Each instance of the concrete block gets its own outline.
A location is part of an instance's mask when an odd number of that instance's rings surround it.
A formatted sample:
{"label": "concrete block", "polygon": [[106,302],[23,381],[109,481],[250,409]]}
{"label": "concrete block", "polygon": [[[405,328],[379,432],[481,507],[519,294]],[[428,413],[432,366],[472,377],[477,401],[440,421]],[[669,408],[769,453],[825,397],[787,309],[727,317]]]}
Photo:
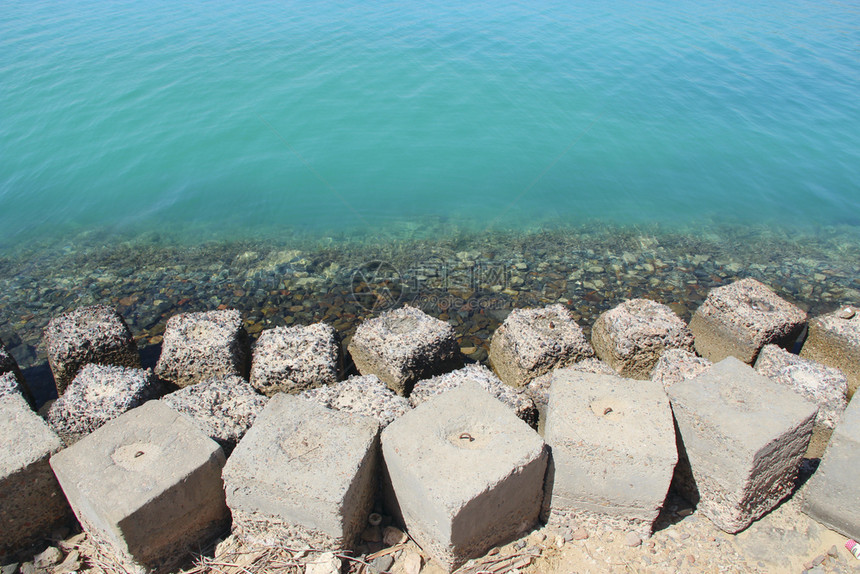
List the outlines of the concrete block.
{"label": "concrete block", "polygon": [[74,309],[49,320],[44,336],[47,349],[48,361],[55,380],[58,396],[62,393],[84,365],[94,363],[140,368],[140,357],[133,337],[123,318],[111,307],[102,304]]}
{"label": "concrete block", "polygon": [[169,571],[187,556],[189,549],[198,547],[222,531],[229,522],[229,514],[225,502],[221,473],[225,460],[222,449],[191,424],[189,420],[159,401],[150,401],[109,422],[72,446],[51,457],[51,465],[79,521],[90,537],[118,562],[131,568],[155,572]]}
{"label": "concrete block", "polygon": [[773,344],[763,346],[755,363],[756,371],[774,381],[795,391],[819,408],[816,424],[832,429],[836,426],[847,404],[847,379],[840,370],[824,366],[814,361],[797,356]]}
{"label": "concrete block", "polygon": [[251,384],[261,392],[269,396],[277,392],[296,393],[308,389],[332,384],[337,381],[342,370],[341,366],[340,347],[336,331],[330,326],[324,323],[317,323],[309,326],[282,327],[263,331],[254,347],[250,378]]}
{"label": "concrete block", "polygon": [[[555,371],[551,371],[533,379],[527,384],[526,389],[534,401],[540,413],[545,414],[547,406],[549,402],[550,391],[554,377]],[[606,363],[595,357],[591,357],[582,360],[566,368],[589,373],[611,375],[617,375],[616,371]]]}
{"label": "concrete block", "polygon": [[807,449],[818,408],[790,390],[766,378],[735,357],[727,357],[699,376],[673,384],[668,390],[679,433],[679,452],[682,458],[676,478],[679,488],[716,526],[729,533],[741,531],[773,508],[791,492],[801,459]]}
{"label": "concrete block", "polygon": [[357,368],[362,375],[374,374],[399,395],[407,396],[416,381],[449,371],[463,365],[453,328],[449,324],[429,316],[415,307],[405,307],[384,312],[378,317],[364,321],[358,327],[348,349]]}
{"label": "concrete block", "polygon": [[232,513],[234,533],[245,539],[259,543],[318,548],[352,548],[356,535],[363,529],[371,509],[375,492],[378,463],[378,423],[373,419],[352,413],[331,410],[311,401],[282,393],[273,397],[230,457],[223,473],[228,505]]}
{"label": "concrete block", "polygon": [[47,413],[46,419],[67,445],[71,445],[109,421],[153,398],[157,398],[162,393],[162,385],[149,369],[141,369],[108,365],[88,364],[81,369],[62,395],[52,404]]}
{"label": "concrete block", "polygon": [[768,287],[753,278],[747,278],[725,286],[711,289],[702,305],[696,311],[691,319],[690,328],[694,335],[696,351],[702,356],[715,363],[729,356],[733,356],[748,364],[752,365],[764,344],[772,343],[790,349],[806,324],[806,313],[796,306],[782,299]]}
{"label": "concrete block", "polygon": [[661,385],[652,381],[635,381],[614,375],[596,374],[570,369],[556,370],[547,413],[545,439],[552,452],[552,461],[547,475],[544,517],[550,524],[564,525],[572,521],[601,523],[638,531],[648,536],[665,500],[678,458],[670,403]]}
{"label": "concrete block", "polygon": [[25,398],[31,408],[35,406],[35,402],[30,390],[16,361],[6,348],[1,339],[0,341],[0,396],[13,393],[19,394]]}
{"label": "concrete block", "polygon": [[399,417],[411,410],[412,406],[408,399],[398,395],[391,390],[374,375],[352,376],[346,381],[312,389],[302,392],[298,396],[315,402],[327,408],[364,415],[376,419],[382,429]]}
{"label": "concrete block", "polygon": [[0,533],[0,562],[6,563],[5,558],[11,558],[31,544],[50,534],[53,528],[59,525],[70,516],[70,509],[49,465],[50,456],[64,447],[61,440],[36,413],[32,411],[22,397],[16,394],[0,397]]}
{"label": "concrete block", "polygon": [[835,312],[817,317],[809,323],[808,335],[801,350],[800,356],[816,361],[827,366],[840,369],[846,376],[848,381],[848,397],[851,398],[860,384],[860,308],[848,305],[843,307]]}
{"label": "concrete block", "polygon": [[249,337],[243,326],[239,310],[228,310],[178,314],[172,317],[167,322],[164,334],[161,354],[155,368],[156,375],[181,387],[188,386],[216,376],[236,375],[247,379],[250,354]]}
{"label": "concrete block", "polygon": [[828,527],[856,540],[860,540],[860,515],[857,511],[860,506],[860,482],[858,482],[858,469],[860,469],[860,399],[854,398],[849,404],[834,431],[826,451],[817,470],[804,487],[802,493],[802,510],[812,518]]}
{"label": "concrete block", "polygon": [[458,388],[438,395],[392,423],[382,432],[382,448],[390,486],[393,491],[394,512],[402,517],[410,536],[429,554],[450,571],[472,558],[482,555],[492,547],[506,542],[532,527],[537,520],[543,495],[543,483],[547,460],[545,445],[537,433],[514,415],[510,408],[491,396],[473,381],[465,381]]}
{"label": "concrete block", "polygon": [[647,299],[633,299],[625,302],[601,314],[597,319],[592,330],[592,344],[598,356],[624,377],[646,380],[650,378],[651,372],[664,351],[671,349],[680,349],[693,352],[693,335],[682,320],[667,306]]}
{"label": "concrete block", "polygon": [[226,454],[229,455],[253,423],[266,404],[268,399],[259,393],[245,380],[237,376],[217,376],[200,383],[183,388],[163,397],[162,400],[172,409],[190,418],[194,425],[223,448]]}
{"label": "concrete block", "polygon": [[534,401],[524,389],[518,389],[505,384],[489,369],[479,364],[470,364],[460,369],[441,375],[420,381],[415,385],[409,399],[412,405],[416,406],[437,395],[458,388],[464,381],[472,381],[478,383],[486,392],[512,409],[516,416],[533,428],[537,428],[538,420],[538,411]]}
{"label": "concrete block", "polygon": [[686,350],[678,349],[671,349],[664,352],[660,357],[651,374],[651,380],[662,384],[666,388],[680,381],[696,377],[712,366],[712,362]]}
{"label": "concrete block", "polygon": [[524,309],[514,309],[492,336],[489,354],[489,362],[502,381],[511,386],[519,387],[555,368],[567,366],[595,355],[593,350],[568,309],[559,303],[544,308]]}

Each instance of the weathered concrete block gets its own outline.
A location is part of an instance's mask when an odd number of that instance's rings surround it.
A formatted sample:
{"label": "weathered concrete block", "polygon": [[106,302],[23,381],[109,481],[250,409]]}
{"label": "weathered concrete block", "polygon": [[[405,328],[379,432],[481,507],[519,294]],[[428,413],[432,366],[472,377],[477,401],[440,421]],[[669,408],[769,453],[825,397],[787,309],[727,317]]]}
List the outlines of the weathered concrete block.
{"label": "weathered concrete block", "polygon": [[712,362],[686,350],[678,349],[670,349],[663,353],[652,371],[651,380],[662,384],[666,388],[680,381],[696,377],[712,366]]}
{"label": "weathered concrete block", "polygon": [[594,351],[568,309],[559,303],[544,308],[528,309],[514,309],[492,336],[489,354],[489,362],[502,381],[511,386],[519,387],[555,368],[567,366],[594,355]]}
{"label": "weathered concrete block", "polygon": [[48,362],[52,371],[59,397],[84,365],[94,363],[133,367],[140,367],[140,357],[133,337],[123,318],[111,307],[104,305],[94,305],[69,311],[51,319],[46,328],[44,337],[47,349]]}
{"label": "weathered concrete block", "polygon": [[833,430],[847,404],[847,379],[840,370],[824,366],[814,361],[797,356],[773,344],[763,346],[755,363],[756,371],[776,382],[786,386],[819,407],[816,423]]}
{"label": "weathered concrete block", "polygon": [[848,397],[851,398],[860,384],[860,308],[852,306],[845,306],[835,312],[818,317],[812,320],[809,325],[808,335],[801,350],[801,356],[831,367],[838,368],[846,375],[848,382]]}
{"label": "weathered concrete block", "polygon": [[694,335],[696,351],[702,356],[713,362],[717,362],[729,356],[733,356],[748,364],[753,364],[760,350],[765,344],[772,343],[788,348],[793,344],[806,324],[806,313],[794,305],[780,298],[769,288],[755,279],[747,278],[725,286],[711,289],[702,305],[696,311],[691,319],[690,328]]}
{"label": "weathered concrete block", "polygon": [[173,316],[167,322],[164,334],[161,354],[155,368],[156,375],[181,387],[189,386],[215,376],[236,375],[247,379],[250,354],[249,337],[243,326],[241,316],[238,310],[224,310],[193,313],[185,313]]}
{"label": "weathered concrete block", "polygon": [[296,393],[308,389],[332,384],[337,382],[341,369],[340,347],[336,331],[326,323],[317,323],[309,326],[281,327],[262,332],[254,347],[250,378],[252,386],[269,396],[277,392]]}
{"label": "weathered concrete block", "polygon": [[478,383],[486,392],[512,409],[517,416],[533,428],[537,428],[538,420],[538,411],[534,401],[524,389],[517,389],[503,383],[492,371],[480,364],[470,364],[460,369],[441,375],[420,381],[416,383],[410,396],[409,400],[414,407],[437,395],[458,388],[464,381],[472,381]]}
{"label": "weathered concrete block", "polygon": [[508,407],[492,397],[475,382],[467,381],[454,390],[438,395],[392,423],[382,432],[382,449],[389,479],[396,501],[395,513],[401,515],[411,537],[429,554],[450,570],[531,528],[537,520],[543,495],[543,483],[547,459],[545,445],[537,433],[514,415]]}
{"label": "weathered concrete block", "polygon": [[4,564],[18,552],[45,536],[70,516],[70,509],[49,465],[49,456],[63,448],[61,440],[29,406],[20,395],[0,396],[0,533],[0,561]]}
{"label": "weathered concrete block", "polygon": [[4,345],[2,340],[0,340],[0,396],[13,393],[22,395],[30,406],[34,408],[35,404],[34,399],[19,367],[13,356],[10,354]]}
{"label": "weathered concrete block", "polygon": [[357,535],[363,528],[371,509],[375,492],[378,460],[378,423],[373,419],[352,413],[335,411],[296,396],[281,393],[273,397],[230,457],[223,474],[228,505],[232,511],[234,532],[245,539],[263,543],[319,548],[351,548]]}
{"label": "weathered concrete block", "polygon": [[730,534],[742,530],[773,508],[790,492],[802,457],[808,447],[817,408],[794,392],[768,379],[734,357],[728,357],[695,378],[679,382],[667,388],[679,433],[679,449],[682,459],[676,479],[683,492],[717,526]]}
{"label": "weathered concrete block", "polygon": [[416,308],[406,306],[399,309],[383,312],[379,317],[367,320],[359,325],[348,349],[361,375],[374,374],[399,395],[408,395],[416,381],[449,371],[463,365],[453,328],[448,324],[430,316]]}
{"label": "weathered concrete block", "polygon": [[599,316],[592,329],[592,344],[598,356],[624,377],[639,379],[649,379],[651,372],[664,351],[671,349],[680,349],[693,352],[693,335],[682,320],[667,306],[647,299],[632,299],[625,302]]}
{"label": "weathered concrete block", "polygon": [[118,561],[131,567],[160,572],[175,568],[177,561],[185,558],[189,549],[201,545],[224,528],[229,520],[221,477],[225,457],[221,448],[191,424],[189,420],[159,401],[151,401],[107,423],[69,448],[51,457],[51,465],[76,515],[87,533]]}
{"label": "weathered concrete block", "polygon": [[857,511],[860,506],[860,482],[858,482],[858,469],[860,469],[860,399],[855,398],[849,404],[834,431],[826,451],[816,472],[803,488],[803,511],[817,521],[855,540],[860,540],[860,515]]}
{"label": "weathered concrete block", "polygon": [[572,520],[608,523],[620,528],[632,528],[648,536],[666,497],[678,458],[671,407],[662,385],[651,381],[635,381],[614,375],[595,374],[569,369],[556,370],[547,413],[545,439],[553,454],[547,476],[544,516],[551,524],[564,524]]}
{"label": "weathered concrete block", "polygon": [[159,395],[162,391],[162,385],[149,369],[141,369],[108,365],[88,364],[81,369],[62,395],[52,405],[47,412],[46,419],[67,445],[71,445],[109,421]]}
{"label": "weathered concrete block", "polygon": [[170,408],[190,418],[194,425],[223,448],[225,453],[229,455],[253,423],[267,403],[267,398],[259,393],[245,380],[237,376],[217,376],[197,384],[186,387],[165,396],[162,399]]}
{"label": "weathered concrete block", "polygon": [[[549,402],[550,391],[554,378],[555,371],[554,370],[533,379],[527,384],[526,388],[538,408],[539,412],[543,415],[546,411],[547,406]],[[591,357],[578,362],[566,368],[589,373],[617,376],[616,371],[606,363],[595,357]]]}
{"label": "weathered concrete block", "polygon": [[382,429],[399,417],[411,410],[412,406],[408,399],[398,395],[391,390],[374,375],[352,376],[346,381],[312,389],[302,392],[298,396],[315,402],[327,408],[359,414],[376,419]]}

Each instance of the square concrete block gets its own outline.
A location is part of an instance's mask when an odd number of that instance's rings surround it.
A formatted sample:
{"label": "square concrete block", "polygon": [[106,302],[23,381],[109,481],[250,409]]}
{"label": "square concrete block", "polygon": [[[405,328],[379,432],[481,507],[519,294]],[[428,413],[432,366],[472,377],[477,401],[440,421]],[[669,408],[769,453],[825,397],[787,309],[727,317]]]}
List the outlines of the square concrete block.
{"label": "square concrete block", "polygon": [[22,395],[31,407],[35,407],[35,402],[18,365],[14,358],[8,351],[0,339],[0,396],[7,394],[14,393]]}
{"label": "square concrete block", "polygon": [[817,470],[803,489],[803,511],[814,519],[830,528],[856,540],[860,540],[860,514],[857,510],[860,506],[860,483],[857,478],[860,471],[860,399],[854,398],[849,404],[834,431],[826,451]]}
{"label": "square concrete block", "polygon": [[671,349],[664,352],[660,357],[651,374],[651,380],[661,383],[666,388],[680,381],[696,377],[712,366],[712,362],[686,350],[678,349]]}
{"label": "square concrete block", "polygon": [[788,348],[793,344],[805,326],[807,318],[806,313],[796,306],[780,298],[767,286],[752,278],[747,278],[725,286],[711,289],[703,303],[694,314],[689,326],[694,335],[696,351],[702,356],[715,363],[729,356],[733,356],[748,364],[752,365],[764,344],[772,343]]}
{"label": "square concrete block", "polygon": [[236,375],[247,379],[250,356],[249,337],[243,326],[241,316],[238,310],[223,310],[174,315],[168,320],[165,329],[161,354],[155,368],[156,375],[182,388],[216,376]]}
{"label": "square concrete block", "polygon": [[684,322],[668,306],[646,299],[631,299],[598,316],[592,330],[592,344],[598,356],[624,377],[643,380],[649,379],[652,371],[663,352],[670,349],[681,349],[693,353],[693,335]]}
{"label": "square concrete block", "polygon": [[[531,380],[526,387],[527,391],[533,399],[541,414],[544,415],[549,401],[550,391],[554,378],[555,372],[554,370]],[[616,371],[606,363],[595,357],[591,357],[578,362],[566,368],[597,374],[613,375],[617,375]]]}
{"label": "square concrete block", "polygon": [[818,317],[809,322],[808,335],[802,347],[800,355],[830,367],[838,368],[846,375],[848,382],[848,397],[851,398],[860,384],[860,308],[852,306],[845,306],[835,312]]}
{"label": "square concrete block", "polygon": [[269,396],[277,392],[296,393],[312,388],[335,383],[338,379],[341,370],[340,347],[337,334],[332,327],[324,323],[318,323],[308,326],[281,327],[263,331],[254,347],[250,378],[251,385],[261,392]]}
{"label": "square concrete block", "polygon": [[519,387],[555,368],[567,366],[595,355],[593,350],[568,309],[559,303],[544,308],[526,309],[514,309],[492,336],[489,354],[489,362],[502,381],[511,386]]}
{"label": "square concrete block", "polygon": [[59,525],[70,516],[70,509],[49,464],[49,457],[63,448],[61,440],[18,394],[0,397],[0,534],[0,562],[6,563],[5,558],[12,558],[30,544],[50,535],[53,528]]}
{"label": "square concrete block", "polygon": [[221,473],[225,460],[223,449],[192,425],[189,420],[159,401],[151,401],[109,422],[72,446],[51,457],[51,465],[80,523],[91,537],[116,560],[131,567],[158,572],[168,571],[177,565],[177,561],[187,558],[188,551],[206,543],[229,523],[229,513],[225,503]]}
{"label": "square concrete block", "polygon": [[756,371],[774,381],[791,389],[819,407],[816,424],[832,429],[836,426],[847,404],[847,379],[840,370],[828,367],[814,361],[797,356],[773,344],[763,346],[755,364]]}
{"label": "square concrete block", "polygon": [[234,533],[247,540],[267,544],[281,544],[293,547],[332,548],[350,549],[368,519],[376,490],[379,443],[379,424],[373,419],[352,413],[331,410],[309,400],[281,393],[273,397],[231,456],[223,472],[228,504],[232,513]]}
{"label": "square concrete block", "polygon": [[505,384],[491,371],[485,366],[478,364],[470,364],[460,369],[438,376],[422,380],[415,384],[409,400],[414,407],[437,395],[458,388],[464,381],[472,381],[477,383],[492,396],[511,408],[518,417],[533,428],[537,428],[538,420],[538,411],[534,401],[524,389],[518,389]]}
{"label": "square concrete block", "polygon": [[382,450],[395,505],[394,512],[401,516],[410,536],[429,554],[450,570],[531,528],[537,520],[543,495],[543,483],[547,461],[545,445],[539,435],[502,403],[491,396],[473,381],[465,381],[458,388],[438,395],[392,423],[382,432]]}
{"label": "square concrete block", "polygon": [[91,363],[107,364],[130,367],[140,367],[140,357],[133,337],[123,318],[111,307],[104,305],[94,305],[69,311],[51,319],[46,328],[44,337],[47,349],[48,361],[54,377],[59,397],[84,365]]}
{"label": "square concrete block", "polygon": [[407,396],[416,381],[449,371],[463,365],[453,328],[447,323],[434,318],[413,307],[405,307],[384,312],[378,317],[364,321],[358,327],[348,349],[357,368],[362,375],[374,374],[399,395]]}
{"label": "square concrete block", "polygon": [[698,509],[722,530],[732,533],[742,530],[776,506],[791,491],[800,461],[807,449],[818,408],[794,392],[762,376],[749,366],[734,357],[727,357],[697,377],[679,382],[667,388],[679,433],[679,449],[682,459],[676,479],[685,496],[698,505]]}
{"label": "square concrete block", "polygon": [[193,424],[222,447],[225,453],[229,455],[253,423],[266,404],[268,399],[258,393],[246,380],[236,376],[217,376],[200,383],[186,387],[164,396],[162,400],[174,410],[190,418]]}
{"label": "square concrete block", "polygon": [[327,408],[364,415],[376,419],[382,429],[413,408],[409,400],[396,394],[383,383],[374,375],[352,376],[346,381],[312,389],[302,392],[298,396],[315,402]]}
{"label": "square concrete block", "polygon": [[652,381],[636,381],[613,375],[596,374],[570,369],[555,370],[546,420],[545,439],[552,451],[552,461],[547,475],[544,517],[552,524],[564,525],[574,521],[598,522],[636,530],[648,536],[665,500],[678,458],[674,426],[669,400],[660,384]]}
{"label": "square concrete block", "polygon": [[84,366],[62,395],[52,404],[47,413],[46,419],[67,445],[71,445],[109,421],[153,398],[157,398],[162,393],[162,385],[149,369],[142,369],[95,364],[89,364]]}

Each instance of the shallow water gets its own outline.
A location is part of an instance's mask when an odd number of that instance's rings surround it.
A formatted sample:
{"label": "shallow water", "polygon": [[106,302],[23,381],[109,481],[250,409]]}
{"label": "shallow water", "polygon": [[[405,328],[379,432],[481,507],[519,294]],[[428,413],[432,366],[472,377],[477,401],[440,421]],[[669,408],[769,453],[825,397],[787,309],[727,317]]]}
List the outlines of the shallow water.
{"label": "shallow water", "polygon": [[675,227],[756,221],[796,228],[860,223],[860,67],[857,62],[860,14],[855,5],[835,2],[708,2],[688,6],[656,0],[585,4],[555,1],[487,3],[315,2],[145,2],[93,0],[62,4],[36,0],[3,3],[0,35],[0,246],[96,230],[171,233],[183,241],[291,235],[362,234],[389,227],[425,226],[428,219],[464,229],[529,228],[550,223],[662,224]]}

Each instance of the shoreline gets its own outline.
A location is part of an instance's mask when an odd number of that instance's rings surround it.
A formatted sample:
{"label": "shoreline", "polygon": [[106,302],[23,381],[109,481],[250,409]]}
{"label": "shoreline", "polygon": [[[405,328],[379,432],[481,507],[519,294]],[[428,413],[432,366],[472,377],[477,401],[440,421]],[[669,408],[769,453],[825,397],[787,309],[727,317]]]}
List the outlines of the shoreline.
{"label": "shoreline", "polygon": [[598,314],[629,298],[646,297],[669,305],[686,322],[712,287],[753,276],[813,316],[834,310],[840,305],[860,302],[860,230],[853,228],[827,230],[806,235],[768,227],[727,226],[701,229],[698,234],[664,230],[659,226],[610,226],[594,224],[536,231],[459,232],[434,236],[429,229],[400,237],[337,239],[330,237],[211,241],[188,245],[150,235],[123,238],[106,233],[90,233],[67,240],[0,252],[0,336],[23,369],[44,367],[45,357],[41,336],[48,319],[74,307],[102,303],[116,307],[128,323],[144,356],[157,352],[166,319],[176,313],[229,307],[239,309],[253,338],[269,327],[327,321],[347,340],[361,321],[393,306],[409,303],[453,325],[462,348],[473,361],[484,362],[490,335],[513,308],[542,306],[558,302],[567,305],[587,334]]}

